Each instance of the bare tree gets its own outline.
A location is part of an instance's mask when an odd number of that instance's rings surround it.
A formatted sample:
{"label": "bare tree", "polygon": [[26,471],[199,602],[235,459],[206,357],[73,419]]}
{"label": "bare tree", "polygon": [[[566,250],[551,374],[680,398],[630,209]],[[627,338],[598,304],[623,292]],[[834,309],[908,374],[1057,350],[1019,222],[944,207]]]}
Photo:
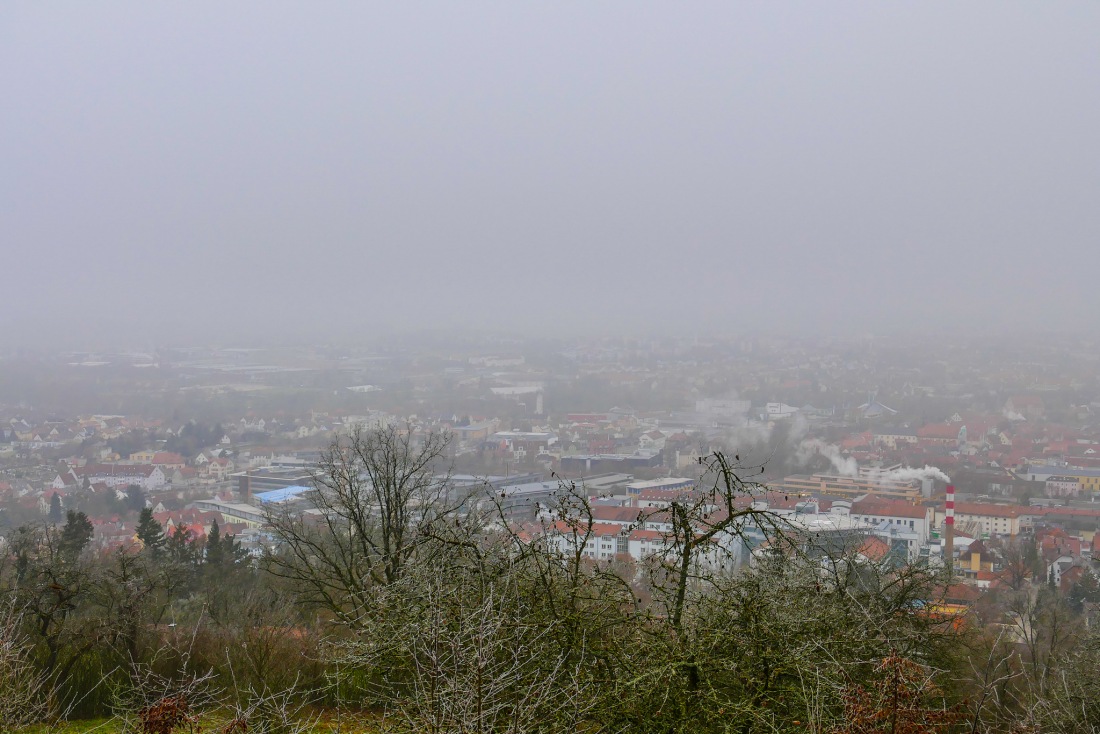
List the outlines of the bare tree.
{"label": "bare tree", "polygon": [[1023,649],[1023,670],[1032,697],[1038,701],[1044,698],[1062,657],[1071,651],[1083,636],[1081,621],[1075,618],[1064,599],[1058,591],[1045,585],[1040,585],[1012,593],[1006,606],[1007,616],[1010,621],[1009,628]]}
{"label": "bare tree", "polygon": [[323,456],[315,476],[316,491],[313,495],[316,513],[300,513],[284,508],[270,512],[268,519],[283,543],[282,551],[271,556],[270,571],[295,583],[305,600],[328,610],[344,623],[354,626],[362,615],[368,591],[375,586],[391,584],[400,579],[426,538],[424,527],[442,521],[457,510],[461,500],[450,496],[450,465],[446,453],[450,436],[438,432],[416,437],[410,426],[391,426],[367,429],[358,425],[349,435],[337,437]]}
{"label": "bare tree", "polygon": [[667,535],[670,549],[662,558],[668,594],[668,618],[674,630],[680,634],[691,583],[709,580],[727,561],[732,561],[742,545],[749,525],[761,527],[774,537],[780,536],[782,523],[774,514],[745,502],[764,489],[758,482],[744,480],[745,467],[741,466],[739,455],[732,461],[721,451],[699,459],[705,469],[704,482],[709,481],[709,486],[682,499],[671,502],[668,507],[672,528]]}
{"label": "bare tree", "polygon": [[1094,632],[1084,639],[1076,649],[1062,657],[1058,672],[1053,676],[1045,697],[1038,707],[1044,731],[1071,734],[1095,734],[1100,731],[1100,697],[1096,693],[1100,680],[1100,635]]}

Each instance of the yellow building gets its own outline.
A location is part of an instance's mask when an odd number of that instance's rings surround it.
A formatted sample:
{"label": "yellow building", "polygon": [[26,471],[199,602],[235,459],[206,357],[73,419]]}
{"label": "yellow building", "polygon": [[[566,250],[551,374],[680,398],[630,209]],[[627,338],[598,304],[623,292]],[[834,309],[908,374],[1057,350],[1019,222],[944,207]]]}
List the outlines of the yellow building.
{"label": "yellow building", "polygon": [[1095,491],[1100,490],[1100,472],[1090,471],[1086,474],[1083,470],[1075,469],[1071,467],[1065,467],[1064,471],[1060,471],[1060,476],[1076,479],[1079,483],[1082,491]]}
{"label": "yellow building", "polygon": [[921,484],[919,480],[905,481],[896,481],[883,479],[870,474],[855,477],[825,474],[793,475],[785,478],[778,483],[769,485],[771,491],[797,495],[818,494],[846,497],[869,495],[919,501],[921,497]]}

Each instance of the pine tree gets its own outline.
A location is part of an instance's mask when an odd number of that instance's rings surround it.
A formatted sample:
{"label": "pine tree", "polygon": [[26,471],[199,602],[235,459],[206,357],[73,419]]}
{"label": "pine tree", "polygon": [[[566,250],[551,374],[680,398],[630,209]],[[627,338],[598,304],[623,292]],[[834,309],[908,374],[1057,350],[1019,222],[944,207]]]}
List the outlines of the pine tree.
{"label": "pine tree", "polygon": [[59,494],[55,492],[51,497],[48,518],[50,523],[55,525],[60,523],[63,517],[61,499]]}
{"label": "pine tree", "polygon": [[205,565],[211,569],[218,569],[223,566],[226,560],[220,533],[220,527],[216,518],[212,522],[207,538],[205,552]]}
{"label": "pine tree", "polygon": [[162,526],[156,521],[150,508],[142,508],[136,530],[136,535],[146,549],[155,554],[159,553],[164,546],[166,542]]}
{"label": "pine tree", "polygon": [[144,490],[140,486],[135,484],[131,484],[126,489],[125,493],[126,497],[125,502],[127,509],[134,512],[139,512],[146,506],[146,502]]}
{"label": "pine tree", "polygon": [[176,527],[166,539],[165,549],[172,560],[178,563],[193,566],[197,564],[197,555],[195,547],[195,537],[193,532],[181,525]]}
{"label": "pine tree", "polygon": [[73,559],[80,554],[90,541],[94,532],[92,524],[84,512],[77,512],[70,510],[67,514],[67,518],[61,534],[60,545],[62,552]]}
{"label": "pine tree", "polygon": [[235,566],[242,564],[248,557],[248,552],[243,549],[234,535],[224,535],[222,542],[224,555],[228,565]]}

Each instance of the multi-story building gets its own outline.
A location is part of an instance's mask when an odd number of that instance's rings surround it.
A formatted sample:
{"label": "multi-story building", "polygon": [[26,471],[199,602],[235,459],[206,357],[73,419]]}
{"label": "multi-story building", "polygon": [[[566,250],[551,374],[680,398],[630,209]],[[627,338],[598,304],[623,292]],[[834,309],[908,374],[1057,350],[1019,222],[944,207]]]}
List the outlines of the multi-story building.
{"label": "multi-story building", "polygon": [[[152,490],[164,485],[167,480],[163,470],[158,466],[146,464],[91,464],[73,469],[69,474],[82,483],[85,479],[91,484],[103,484],[113,488],[135,485],[147,490]],[[60,489],[66,486],[65,476],[58,476],[51,485],[55,489]]]}
{"label": "multi-story building", "polygon": [[934,524],[935,511],[933,507],[905,501],[869,497],[861,501],[853,503],[850,511],[850,515],[876,528],[875,533],[890,545],[892,550],[904,549],[910,561],[919,555],[921,548],[928,544]]}
{"label": "multi-story building", "polygon": [[799,495],[823,495],[855,498],[864,495],[871,495],[897,499],[918,500],[922,497],[922,486],[920,480],[902,481],[890,480],[874,474],[866,474],[854,477],[819,473],[811,475],[792,475],[768,487],[773,491],[779,493]]}
{"label": "multi-story building", "polygon": [[1058,465],[1031,464],[1021,473],[1027,480],[1045,482],[1054,477],[1058,477],[1062,479],[1075,479],[1079,484],[1079,491],[1100,491],[1100,469],[1092,469]]}
{"label": "multi-story building", "polygon": [[1054,475],[1047,479],[1044,486],[1046,496],[1051,497],[1076,497],[1080,494],[1081,484],[1077,477],[1060,475]]}
{"label": "multi-story building", "polygon": [[688,478],[671,477],[659,479],[637,481],[626,484],[626,493],[637,498],[650,491],[659,492],[679,491],[692,488],[695,484],[695,480]]}
{"label": "multi-story building", "polygon": [[[1015,505],[956,502],[954,514],[956,527],[965,530],[969,526],[985,537],[1004,536],[1014,536],[1020,533],[1022,519],[1028,514],[1028,509]],[[937,506],[935,517],[936,528],[942,527],[945,516],[944,506]]]}

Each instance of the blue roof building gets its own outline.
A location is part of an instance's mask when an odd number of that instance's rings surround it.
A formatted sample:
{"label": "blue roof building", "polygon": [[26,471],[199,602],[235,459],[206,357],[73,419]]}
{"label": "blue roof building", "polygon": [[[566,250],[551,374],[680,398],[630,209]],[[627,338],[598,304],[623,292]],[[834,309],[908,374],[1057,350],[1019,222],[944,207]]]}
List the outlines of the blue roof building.
{"label": "blue roof building", "polygon": [[295,485],[256,494],[255,498],[263,504],[280,503],[288,502],[298,497],[303,494],[315,490],[311,486]]}

